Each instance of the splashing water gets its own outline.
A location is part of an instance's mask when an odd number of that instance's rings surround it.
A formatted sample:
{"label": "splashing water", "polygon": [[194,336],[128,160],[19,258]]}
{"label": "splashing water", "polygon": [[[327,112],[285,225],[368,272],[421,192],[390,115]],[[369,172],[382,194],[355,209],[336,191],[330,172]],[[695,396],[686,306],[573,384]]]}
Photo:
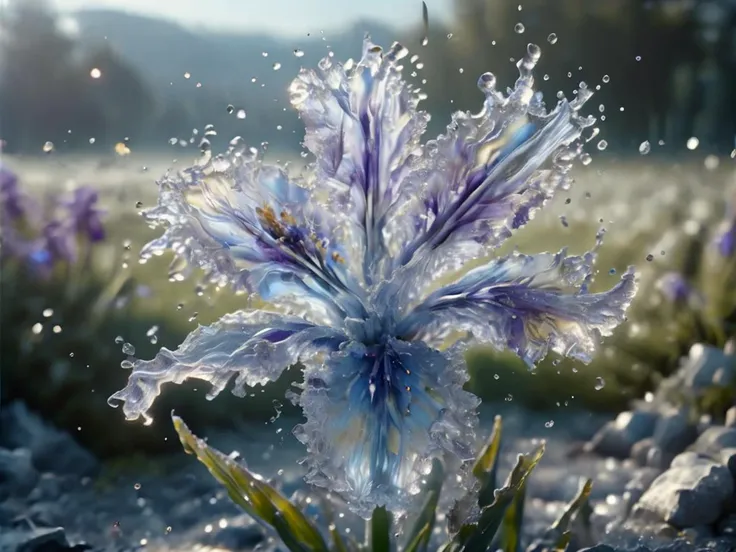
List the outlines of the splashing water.
{"label": "splashing water", "polygon": [[528,256],[517,253],[498,258],[438,286],[438,279],[460,270],[469,260],[485,257],[530,220],[556,191],[570,188],[569,171],[581,152],[581,132],[595,121],[579,112],[592,93],[583,84],[572,102],[563,98],[547,112],[532,74],[542,51],[532,44],[518,64],[519,78],[506,95],[497,89],[494,74],[484,73],[477,82],[485,98],[480,113],[455,113],[444,135],[420,144],[430,116],[417,108],[424,95],[403,81],[401,61],[409,52],[397,43],[386,52],[366,39],[361,61],[348,67],[326,57],[315,70],[302,69],[289,88],[292,103],[306,126],[305,146],[315,159],[300,175],[290,175],[284,167],[265,164],[256,150],[235,139],[225,154],[205,157],[192,168],[162,177],[158,205],[144,214],[148,222],[167,227],[163,235],[143,248],[144,259],[171,249],[177,257],[173,270],[183,278],[195,268],[204,269],[208,283],[258,295],[273,306],[270,310],[236,311],[208,327],[200,326],[174,351],[163,348],[152,361],[136,360],[126,388],[110,397],[111,404],[122,402],[126,418],[151,420],[149,410],[164,383],[196,378],[212,383],[208,398],[216,397],[234,377],[233,394],[246,396],[246,388],[275,381],[286,367],[300,361],[304,368],[303,382],[290,398],[303,409],[306,420],[294,432],[307,449],[308,481],[342,494],[354,511],[367,516],[377,504],[401,513],[410,506],[435,457],[444,457],[450,474],[472,460],[478,399],[461,388],[468,378],[462,351],[478,342],[513,351],[532,366],[551,351],[588,362],[600,340],[622,322],[636,289],[631,268],[614,288],[602,293],[588,294],[596,248],[582,256],[568,256],[565,251]]}

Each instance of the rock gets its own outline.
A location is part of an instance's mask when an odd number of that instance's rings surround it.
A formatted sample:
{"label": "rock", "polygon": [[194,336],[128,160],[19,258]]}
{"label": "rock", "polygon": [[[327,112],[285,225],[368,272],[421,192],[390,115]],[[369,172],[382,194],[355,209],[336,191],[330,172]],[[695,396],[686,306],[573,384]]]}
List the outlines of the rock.
{"label": "rock", "polygon": [[637,519],[654,521],[661,520],[677,528],[693,527],[712,524],[721,516],[724,505],[731,499],[734,491],[734,481],[728,469],[722,465],[695,457],[680,455],[673,463],[672,467],[657,478],[634,506],[630,517]]}
{"label": "rock", "polygon": [[728,409],[725,416],[725,426],[731,428],[736,428],[736,406]]}
{"label": "rock", "polygon": [[215,548],[235,551],[246,550],[251,550],[264,540],[264,534],[262,529],[254,523],[247,526],[230,526],[204,536],[201,543]]}
{"label": "rock", "polygon": [[614,421],[608,422],[592,439],[585,447],[586,452],[594,452],[602,456],[607,456],[622,459],[628,458],[635,443],[653,435],[658,416],[657,412],[642,410],[622,412]]}
{"label": "rock", "polygon": [[625,503],[625,509],[627,514],[639,500],[644,493],[651,485],[654,480],[660,475],[661,471],[653,468],[642,468],[635,473],[627,484],[623,494],[623,499]]}
{"label": "rock", "polygon": [[49,473],[44,473],[41,476],[35,488],[31,492],[28,497],[29,502],[34,502],[42,500],[53,501],[59,498],[62,491],[60,482],[56,475]]}
{"label": "rock", "polygon": [[25,495],[35,486],[39,476],[38,472],[34,468],[31,461],[31,454],[29,450],[20,448],[15,450],[0,449],[0,498],[4,495]]}
{"label": "rock", "polygon": [[60,527],[54,528],[35,529],[28,531],[7,531],[0,533],[0,551],[5,552],[55,552],[77,550],[86,550],[90,548],[88,545],[82,544],[72,546],[67,539],[64,529]]}
{"label": "rock", "polygon": [[649,453],[653,446],[653,438],[649,437],[639,441],[633,445],[630,454],[631,459],[639,466],[646,466]]}
{"label": "rock", "polygon": [[719,459],[721,450],[727,448],[736,448],[736,428],[730,428],[719,426],[708,428],[692,445],[691,449],[699,454],[715,459]]}
{"label": "rock", "polygon": [[736,514],[731,514],[725,518],[718,523],[717,530],[717,534],[727,536],[736,537]]}
{"label": "rock", "polygon": [[714,384],[727,385],[734,382],[735,357],[726,354],[722,349],[695,343],[691,348],[688,356],[684,361],[681,367],[685,385],[694,390],[701,390]]}
{"label": "rock", "polygon": [[669,461],[677,454],[681,452],[695,441],[698,436],[696,427],[690,423],[690,419],[688,413],[685,409],[675,409],[673,408],[663,413],[657,421],[654,432],[653,438],[653,442],[662,452],[665,459],[670,456]]}
{"label": "rock", "polygon": [[59,431],[45,424],[39,417],[32,413],[20,402],[15,402],[5,408],[0,416],[0,444],[9,448],[16,448],[23,447],[30,450],[33,463],[37,470],[41,471],[82,476],[96,474],[98,467],[98,463],[94,456],[80,446],[67,433]]}
{"label": "rock", "polygon": [[719,461],[724,465],[728,467],[731,472],[732,476],[736,479],[736,448],[725,448],[720,451]]}

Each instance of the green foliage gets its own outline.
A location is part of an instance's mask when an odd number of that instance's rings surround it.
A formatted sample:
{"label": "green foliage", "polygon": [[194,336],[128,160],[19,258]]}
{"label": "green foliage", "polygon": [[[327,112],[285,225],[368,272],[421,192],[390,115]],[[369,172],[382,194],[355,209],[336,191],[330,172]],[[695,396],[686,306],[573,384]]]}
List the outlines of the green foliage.
{"label": "green foliage", "polygon": [[[329,504],[324,504],[325,516],[330,526],[323,532],[293,504],[274,487],[236,461],[213,448],[193,434],[179,417],[173,416],[174,427],[186,452],[194,455],[226,489],[231,499],[258,522],[276,533],[291,552],[395,552],[398,548],[392,527],[392,515],[383,507],[375,509],[366,529],[366,542],[362,545],[342,536],[335,526]],[[497,416],[491,437],[478,456],[472,468],[475,484],[465,497],[456,502],[450,513],[447,541],[438,548],[442,552],[484,552],[496,542],[504,552],[518,552],[522,539],[523,508],[526,482],[544,454],[544,444],[528,455],[520,455],[502,487],[497,489],[495,483],[499,460],[502,420]],[[425,488],[425,502],[403,537],[403,552],[427,552],[434,528],[439,497],[444,475],[441,464],[436,460]],[[592,483],[588,480],[558,520],[548,531],[544,539],[550,550],[565,550],[570,540],[572,521],[586,509]],[[465,508],[474,504],[469,516]]]}

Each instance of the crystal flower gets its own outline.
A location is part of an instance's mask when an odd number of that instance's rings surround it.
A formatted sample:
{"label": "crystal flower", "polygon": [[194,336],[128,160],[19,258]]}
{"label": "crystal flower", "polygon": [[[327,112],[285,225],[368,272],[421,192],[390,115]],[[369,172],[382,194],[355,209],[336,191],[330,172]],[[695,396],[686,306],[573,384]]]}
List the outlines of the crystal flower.
{"label": "crystal flower", "polygon": [[485,73],[478,84],[486,99],[479,114],[455,113],[446,133],[421,145],[429,115],[417,109],[423,95],[401,79],[402,61],[408,51],[397,43],[386,53],[366,39],[359,63],[336,64],[326,57],[315,70],[302,70],[290,86],[290,99],[306,127],[305,145],[315,160],[298,177],[263,161],[258,152],[234,140],[228,152],[161,179],[158,205],[145,214],[149,222],[166,226],[165,234],[143,248],[144,259],[172,249],[182,270],[205,269],[208,281],[256,294],[273,306],[268,310],[241,310],[192,332],[174,352],[164,348],[151,360],[137,360],[126,387],[109,398],[111,405],[122,404],[126,418],[151,420],[149,411],[163,384],[195,378],[210,382],[212,399],[234,378],[233,394],[244,396],[246,386],[264,385],[277,379],[286,367],[301,361],[304,378],[295,397],[307,420],[294,431],[307,450],[308,482],[342,493],[356,512],[366,514],[377,504],[398,512],[407,508],[434,456],[464,462],[472,457],[478,399],[462,389],[468,377],[462,353],[468,345],[481,343],[512,350],[532,366],[550,351],[588,362],[599,340],[620,324],[636,290],[631,268],[615,287],[602,293],[588,293],[595,252],[570,257],[565,251],[528,256],[515,253],[486,263],[462,275],[457,273],[469,260],[486,257],[528,219],[558,190],[570,186],[568,172],[580,151],[580,133],[594,121],[578,112],[591,93],[583,86],[574,101],[562,100],[549,112],[533,89],[532,71],[541,53],[533,44],[518,65],[520,77],[507,95],[496,90],[494,75]]}

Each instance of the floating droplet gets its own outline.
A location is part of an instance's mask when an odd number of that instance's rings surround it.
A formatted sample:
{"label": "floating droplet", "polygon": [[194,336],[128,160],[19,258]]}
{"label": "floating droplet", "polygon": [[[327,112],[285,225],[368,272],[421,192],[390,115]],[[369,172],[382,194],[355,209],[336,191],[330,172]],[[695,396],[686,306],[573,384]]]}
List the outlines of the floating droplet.
{"label": "floating droplet", "polygon": [[52,310],[54,309],[47,308],[42,313],[44,317],[48,318],[52,316],[54,311]]}
{"label": "floating droplet", "polygon": [[54,151],[55,147],[53,143],[54,142],[48,141],[46,142],[45,142],[42,148],[43,152],[46,153],[50,153]]}
{"label": "floating droplet", "polygon": [[101,70],[98,68],[92,68],[90,72],[90,77],[94,79],[98,79],[101,78],[102,74]]}
{"label": "floating droplet", "polygon": [[597,377],[595,381],[595,385],[594,386],[595,390],[600,390],[604,388],[605,386],[605,380],[601,377]]}
{"label": "floating droplet", "polygon": [[228,114],[232,114],[233,113],[235,109],[233,105],[229,104],[226,109]]}
{"label": "floating droplet", "polygon": [[639,146],[639,153],[642,155],[647,155],[651,150],[651,145],[649,141],[643,141]]}
{"label": "floating droplet", "polygon": [[584,153],[580,156],[581,162],[584,166],[585,166],[589,165],[592,161],[592,157],[588,153]]}
{"label": "floating droplet", "polygon": [[605,83],[609,83],[610,81],[610,76],[608,75],[604,75],[602,78],[602,82]]}
{"label": "floating droplet", "polygon": [[606,140],[600,140],[597,145],[597,149],[601,151],[605,150],[608,146],[608,144]]}
{"label": "floating droplet", "polygon": [[514,31],[518,34],[521,34],[525,32],[525,27],[522,23],[518,22],[520,23],[516,23],[514,27]]}
{"label": "floating droplet", "polygon": [[554,425],[554,420],[550,420],[546,422],[545,425],[546,428],[552,428]]}
{"label": "floating droplet", "polygon": [[646,257],[646,261],[650,262],[653,261],[654,257],[652,254],[648,254]]}
{"label": "floating droplet", "polygon": [[550,33],[547,38],[548,43],[552,44],[556,44],[558,40],[558,38],[556,34],[554,33]]}
{"label": "floating droplet", "polygon": [[246,118],[246,111],[243,109],[239,109],[237,112],[236,117],[241,120]]}
{"label": "floating droplet", "polygon": [[273,65],[273,70],[276,71],[280,69],[281,67],[281,63],[277,62],[276,61]]}
{"label": "floating droplet", "polygon": [[303,51],[299,49],[294,49],[293,53],[295,57],[300,58],[304,56],[304,51]]}
{"label": "floating droplet", "polygon": [[692,137],[687,140],[686,146],[690,151],[697,149],[699,145],[699,139],[696,137]]}
{"label": "floating droplet", "polygon": [[135,353],[135,347],[131,344],[127,342],[123,344],[122,351],[125,354],[130,355],[134,355]]}

